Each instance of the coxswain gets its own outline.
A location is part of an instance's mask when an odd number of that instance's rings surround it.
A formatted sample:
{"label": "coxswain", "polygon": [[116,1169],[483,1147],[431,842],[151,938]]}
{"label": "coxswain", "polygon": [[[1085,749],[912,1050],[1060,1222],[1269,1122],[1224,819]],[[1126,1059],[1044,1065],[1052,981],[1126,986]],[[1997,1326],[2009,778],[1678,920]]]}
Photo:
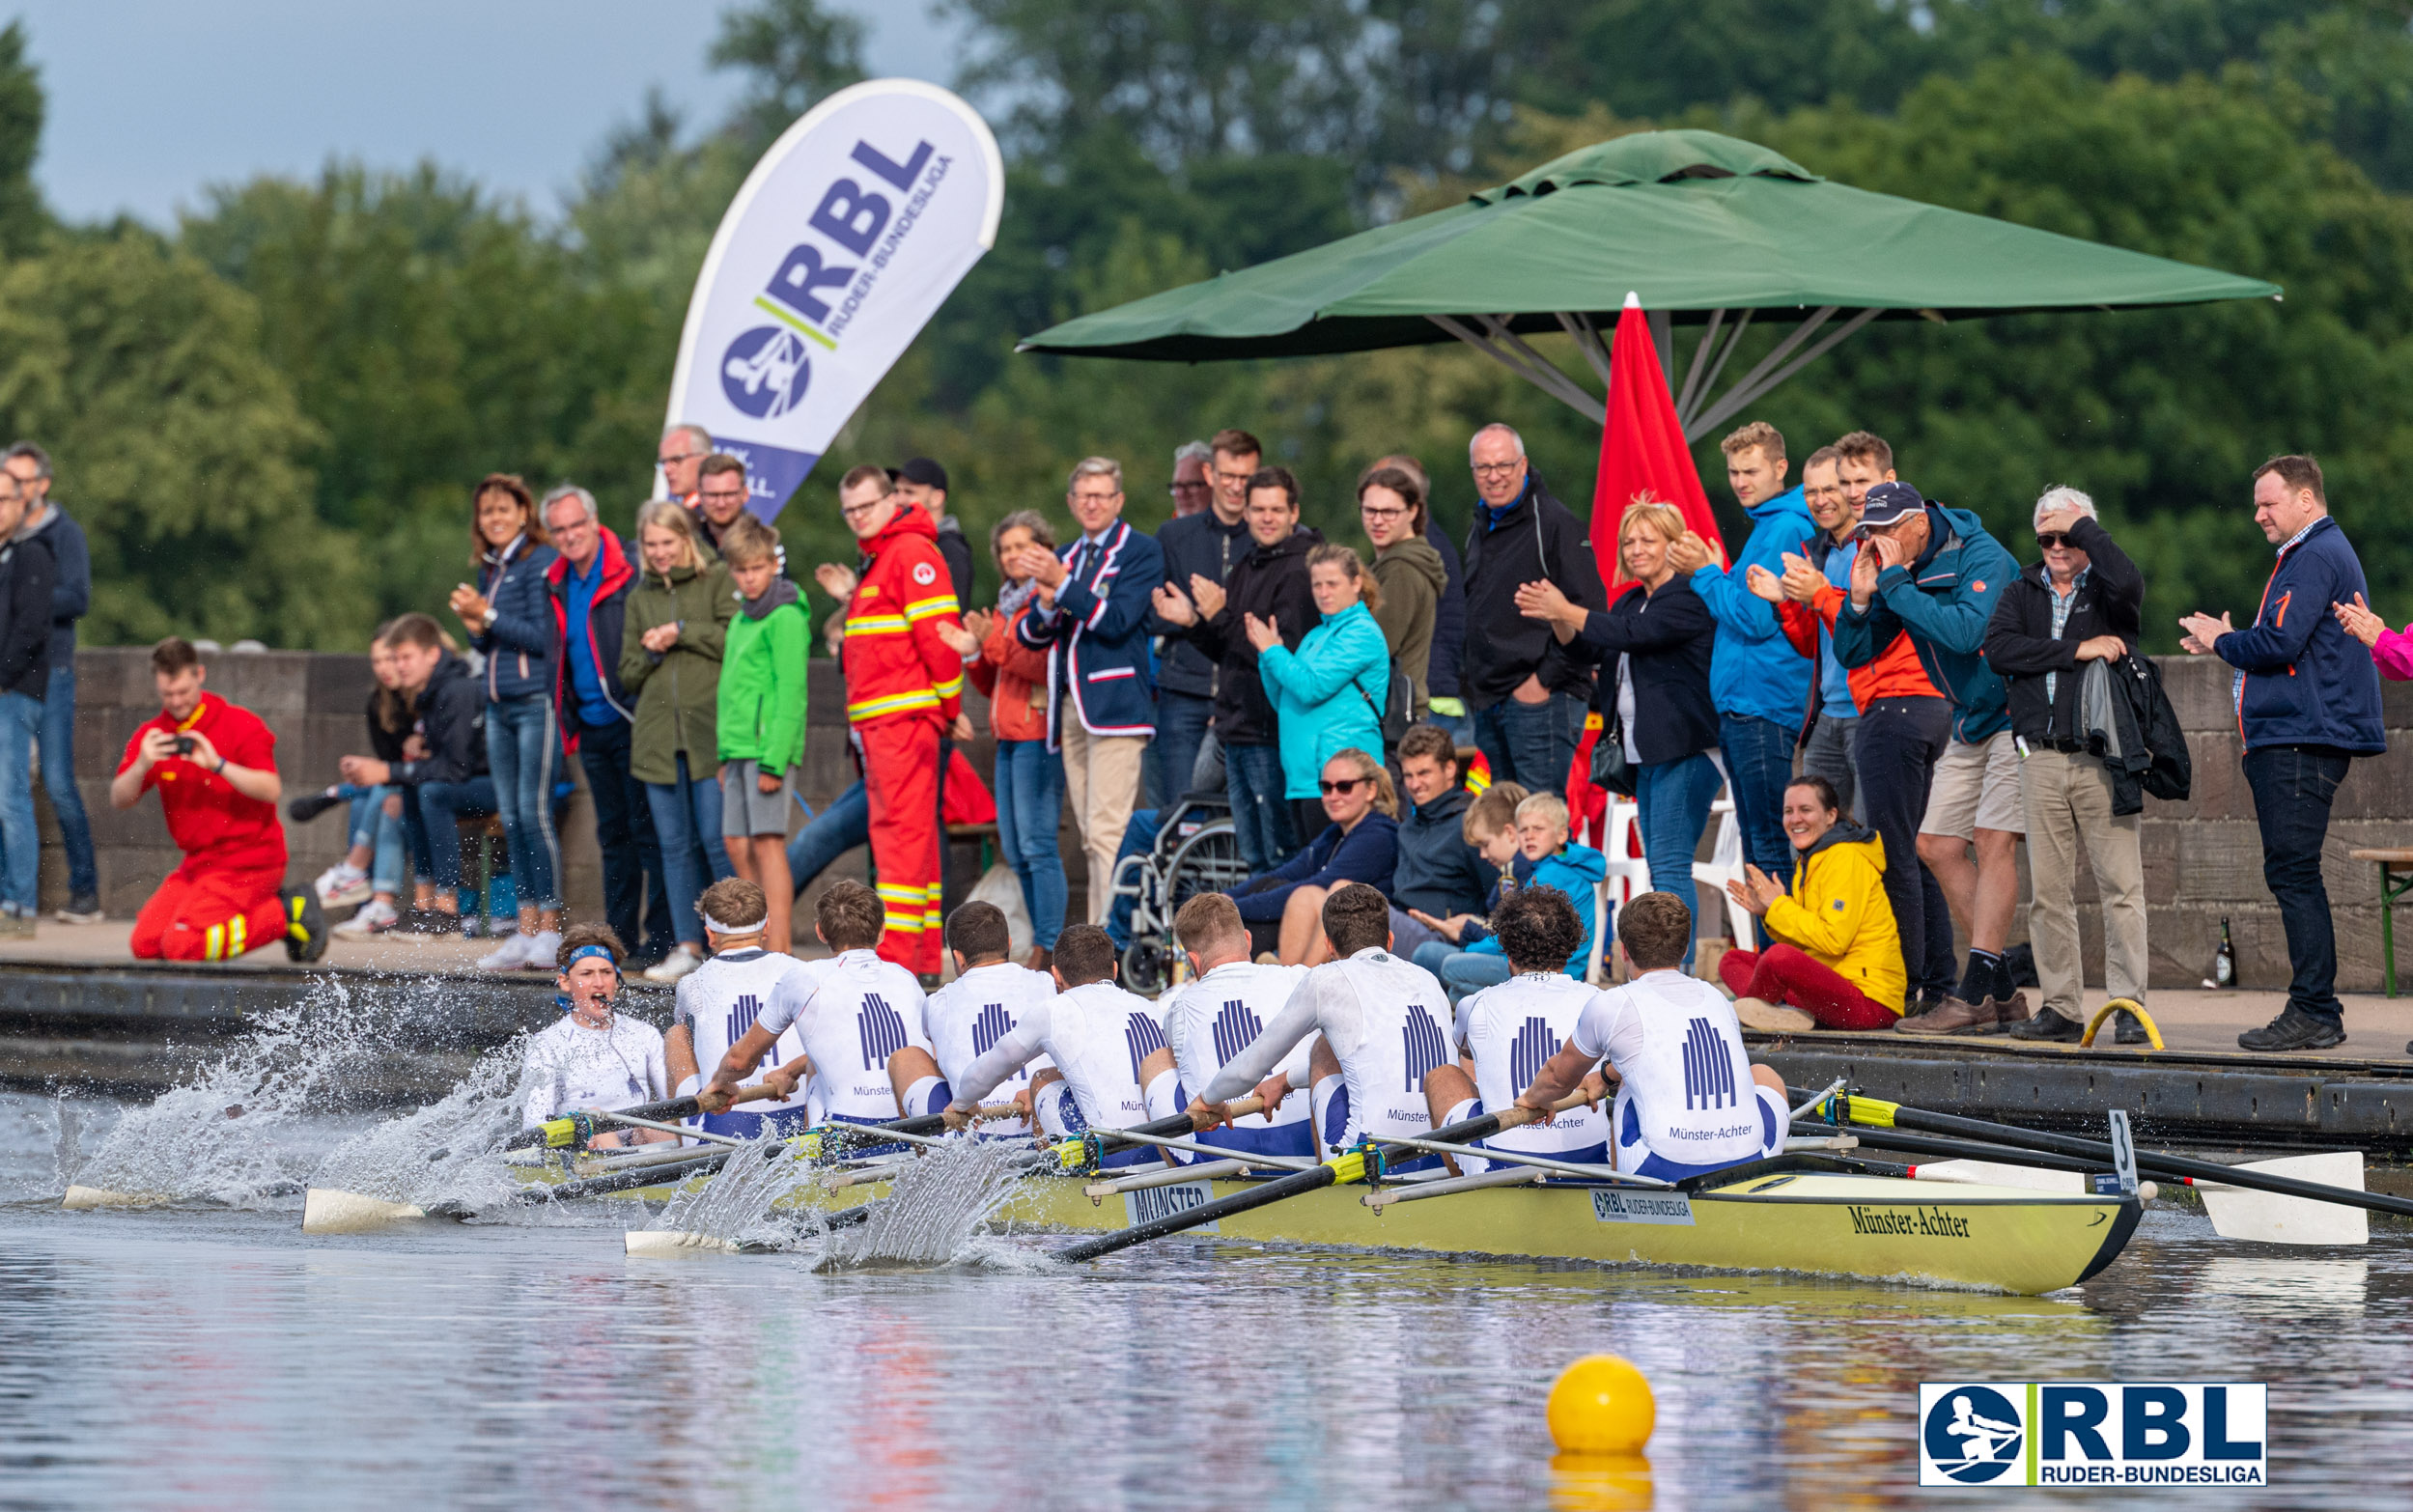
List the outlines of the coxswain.
{"label": "coxswain", "polygon": [[[701,966],[677,982],[673,1024],[664,1036],[665,1059],[678,1096],[690,1095],[702,1084],[704,1068],[717,1067],[773,998],[778,980],[800,964],[792,955],[765,948],[769,900],[760,885],[732,877],[714,883],[697,901],[711,953]],[[749,1138],[769,1134],[800,1132],[811,1122],[805,1100],[800,1096],[701,1115],[694,1122],[706,1132]],[[776,1037],[766,1053],[774,1065],[798,1059],[805,1051],[793,1026]]]}
{"label": "coxswain", "polygon": [[1563,1046],[1516,1099],[1516,1106],[1545,1115],[1605,1057],[1619,1085],[1611,1113],[1611,1151],[1617,1169],[1673,1182],[1782,1153],[1790,1126],[1783,1079],[1770,1068],[1750,1062],[1733,1009],[1718,989],[1679,970],[1692,938],[1692,916],[1681,898],[1655,891],[1631,900],[1616,912],[1619,942],[1636,976],[1625,985],[1597,994],[1582,1013]]}
{"label": "coxswain", "polygon": [[[1044,1050],[1054,1066],[1030,1076],[1034,1114],[1040,1130],[1051,1139],[1075,1139],[1091,1131],[1125,1129],[1145,1121],[1148,1100],[1142,1088],[1158,1085],[1160,1100],[1168,1102],[1175,1070],[1152,1004],[1115,985],[1118,952],[1102,927],[1080,923],[1061,933],[1051,963],[1058,994],[1026,1008],[1016,1026],[966,1068],[943,1113],[949,1129],[967,1128],[983,1100]],[[1159,1149],[1138,1146],[1109,1154],[1101,1163],[1111,1168],[1161,1161]]]}
{"label": "coxswain", "polygon": [[1318,1134],[1330,1149],[1348,1149],[1365,1138],[1427,1135],[1431,1127],[1421,1093],[1428,1074],[1452,1059],[1446,1034],[1453,1018],[1440,983],[1426,970],[1390,954],[1389,906],[1385,894],[1365,883],[1347,883],[1329,892],[1320,910],[1321,928],[1334,958],[1312,968],[1262,1033],[1225,1066],[1188,1106],[1194,1126],[1205,1131],[1229,1120],[1228,1102],[1256,1088],[1262,1096],[1272,1075],[1301,1039],[1314,1034],[1309,1072],[1313,1114]]}
{"label": "coxswain", "polygon": [[[1431,1071],[1424,1087],[1435,1129],[1483,1115],[1487,1108],[1507,1108],[1572,1034],[1582,1013],[1600,994],[1565,972],[1568,957],[1585,943],[1583,927],[1567,895],[1555,887],[1535,886],[1513,893],[1489,920],[1514,974],[1508,980],[1466,995],[1459,1003],[1454,1036],[1462,1060]],[[1608,1121],[1597,1106],[1606,1084],[1596,1077],[1584,1078],[1588,1105],[1569,1109],[1551,1120],[1501,1132],[1482,1144],[1581,1164],[1606,1164]],[[1463,1175],[1488,1170],[1493,1162],[1469,1157],[1448,1162]]]}
{"label": "coxswain", "polygon": [[[1168,1112],[1179,1110],[1191,1102],[1189,1089],[1210,1086],[1227,1062],[1257,1038],[1266,1022],[1277,1018],[1307,974],[1307,966],[1252,963],[1249,929],[1232,898],[1221,892],[1203,892],[1188,900],[1175,914],[1174,935],[1192,970],[1193,978],[1165,1007],[1165,1035],[1179,1074]],[[1197,1135],[1196,1142],[1244,1153],[1313,1159],[1317,1155],[1308,1089],[1310,1035],[1302,1035],[1259,1091],[1272,1094],[1271,1114],[1249,1114]]]}
{"label": "coxswain", "polygon": [[[945,920],[945,941],[957,972],[955,980],[927,996],[922,1030],[930,1048],[909,1047],[892,1055],[888,1070],[901,1116],[911,1117],[940,1113],[954,1099],[953,1087],[978,1056],[1014,1030],[1034,1005],[1043,1005],[1056,995],[1056,983],[1051,973],[1027,968],[1011,962],[1011,938],[1006,915],[993,904],[974,900],[959,906]],[[1015,1070],[993,1090],[1023,1108],[1024,1117],[990,1121],[984,1132],[999,1135],[1027,1133],[1031,1076],[1052,1068],[1048,1056],[1039,1055]]]}
{"label": "coxswain", "polygon": [[[610,1111],[667,1099],[669,1084],[662,1035],[647,1022],[616,1013],[625,946],[607,926],[581,923],[564,932],[558,953],[557,1000],[564,1017],[527,1040],[522,1062],[525,1123],[538,1125],[569,1111]],[[647,1130],[623,1130],[600,1134],[588,1141],[595,1148],[667,1141],[677,1136]]]}
{"label": "coxswain", "polygon": [[887,1069],[891,1056],[910,1046],[922,1046],[923,994],[913,972],[875,954],[884,931],[884,910],[879,893],[859,882],[842,880],[825,891],[816,905],[816,932],[833,957],[795,963],[778,978],[768,1005],[723,1055],[709,1084],[698,1095],[700,1108],[709,1113],[724,1112],[743,1078],[792,1026],[802,1052],[763,1075],[762,1080],[788,1096],[802,1084],[812,1122],[882,1123],[896,1116]]}

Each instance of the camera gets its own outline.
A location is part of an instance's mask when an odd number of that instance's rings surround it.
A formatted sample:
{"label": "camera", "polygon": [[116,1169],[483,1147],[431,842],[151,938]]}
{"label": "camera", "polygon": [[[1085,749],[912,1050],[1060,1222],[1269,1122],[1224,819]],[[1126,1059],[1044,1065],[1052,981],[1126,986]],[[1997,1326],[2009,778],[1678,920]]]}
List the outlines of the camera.
{"label": "camera", "polygon": [[189,756],[196,748],[196,740],[188,735],[180,735],[175,738],[172,743],[173,754],[180,757]]}

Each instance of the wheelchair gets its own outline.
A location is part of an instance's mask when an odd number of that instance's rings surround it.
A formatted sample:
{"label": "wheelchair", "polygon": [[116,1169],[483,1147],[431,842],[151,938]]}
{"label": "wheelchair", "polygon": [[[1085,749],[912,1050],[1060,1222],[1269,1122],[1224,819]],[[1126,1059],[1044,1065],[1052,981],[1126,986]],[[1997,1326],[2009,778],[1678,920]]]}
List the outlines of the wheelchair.
{"label": "wheelchair", "polygon": [[1192,792],[1173,804],[1162,819],[1154,845],[1147,852],[1123,857],[1111,881],[1110,895],[1133,900],[1130,932],[1132,941],[1122,956],[1123,986],[1135,994],[1152,997],[1169,984],[1182,952],[1172,934],[1172,920],[1183,903],[1203,892],[1230,890],[1246,882],[1249,874],[1240,855],[1227,797],[1221,792]]}

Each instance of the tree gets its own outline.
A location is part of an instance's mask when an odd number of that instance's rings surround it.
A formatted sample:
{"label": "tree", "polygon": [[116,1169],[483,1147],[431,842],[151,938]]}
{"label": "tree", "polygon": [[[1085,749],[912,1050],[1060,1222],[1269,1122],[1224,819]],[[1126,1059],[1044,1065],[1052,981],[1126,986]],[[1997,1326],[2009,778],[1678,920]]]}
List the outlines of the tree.
{"label": "tree", "polygon": [[856,16],[826,12],[816,0],[755,0],[755,4],[725,13],[708,56],[714,68],[739,70],[751,77],[750,95],[729,122],[729,128],[747,138],[755,154],[825,96],[863,78],[864,26]]}
{"label": "tree", "polygon": [[0,30],[0,257],[23,255],[35,248],[49,221],[31,178],[46,106],[36,69],[25,60],[25,34],[21,21],[13,21]]}

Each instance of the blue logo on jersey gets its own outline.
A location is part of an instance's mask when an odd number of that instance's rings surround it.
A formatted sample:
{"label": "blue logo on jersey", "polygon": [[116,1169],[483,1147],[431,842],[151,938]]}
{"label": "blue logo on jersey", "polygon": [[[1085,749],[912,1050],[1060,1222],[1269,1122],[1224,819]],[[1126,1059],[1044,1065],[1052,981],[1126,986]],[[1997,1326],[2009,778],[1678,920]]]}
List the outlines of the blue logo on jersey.
{"label": "blue logo on jersey", "polygon": [[1134,1082],[1138,1083],[1141,1078],[1141,1063],[1148,1054],[1167,1047],[1161,1026],[1150,1014],[1135,1012],[1127,1015],[1126,1037],[1130,1055]]}
{"label": "blue logo on jersey", "polygon": [[984,1006],[976,1017],[972,1025],[972,1043],[975,1055],[985,1054],[1000,1039],[1014,1027],[1014,1022],[1006,1013],[1001,1004],[991,1003]]}
{"label": "blue logo on jersey", "polygon": [[1739,1106],[1732,1063],[1726,1046],[1706,1019],[1691,1019],[1682,1052],[1686,1108],[1710,1108]]}
{"label": "blue logo on jersey", "polygon": [[1230,1061],[1261,1032],[1261,1022],[1241,998],[1223,1001],[1212,1027],[1213,1043],[1219,1063]]}
{"label": "blue logo on jersey", "polygon": [[1557,1052],[1560,1043],[1543,1017],[1533,1016],[1528,1018],[1510,1047],[1511,1089],[1520,1095],[1532,1082],[1543,1066]]}
{"label": "blue logo on jersey", "polygon": [[755,1022],[763,1007],[758,997],[746,994],[738,998],[726,1018],[727,1045],[734,1046]]}
{"label": "blue logo on jersey", "polygon": [[858,1015],[858,1034],[862,1050],[864,1071],[884,1069],[889,1057],[908,1045],[908,1035],[903,1017],[876,994],[865,994]]}
{"label": "blue logo on jersey", "polygon": [[1405,1090],[1412,1093],[1421,1090],[1426,1075],[1448,1061],[1449,1053],[1445,1034],[1423,1004],[1411,1002],[1403,1033],[1403,1057],[1405,1068]]}

